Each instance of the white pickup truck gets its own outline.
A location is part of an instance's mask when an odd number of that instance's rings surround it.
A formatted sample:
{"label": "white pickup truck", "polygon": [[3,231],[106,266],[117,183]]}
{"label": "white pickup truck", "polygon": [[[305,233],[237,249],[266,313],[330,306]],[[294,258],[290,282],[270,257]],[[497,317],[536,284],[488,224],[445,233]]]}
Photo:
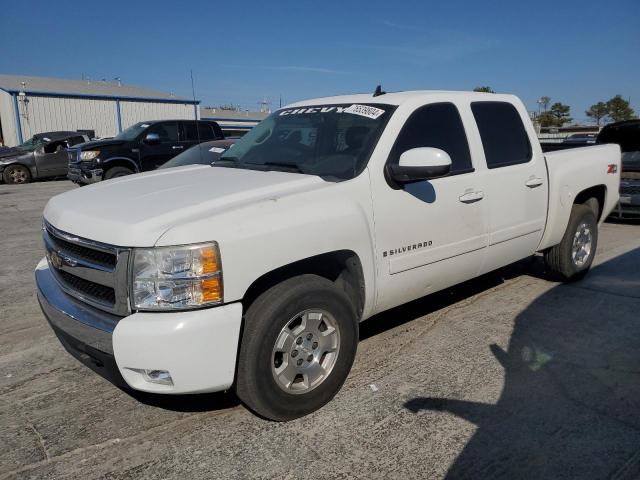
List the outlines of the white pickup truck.
{"label": "white pickup truck", "polygon": [[585,275],[595,256],[599,225],[618,202],[620,150],[616,145],[592,146],[543,155],[525,107],[515,96],[464,92],[415,91],[383,94],[379,92],[302,101],[273,113],[212,164],[138,174],[70,191],[52,198],[44,210],[43,232],[46,255],[36,268],[38,298],[45,316],[68,352],[115,383],[141,391],[174,394],[219,391],[233,388],[245,405],[263,417],[278,420],[296,419],[321,407],[337,393],[350,371],[357,347],[359,322],[383,311],[542,252],[552,273],[569,281]]}

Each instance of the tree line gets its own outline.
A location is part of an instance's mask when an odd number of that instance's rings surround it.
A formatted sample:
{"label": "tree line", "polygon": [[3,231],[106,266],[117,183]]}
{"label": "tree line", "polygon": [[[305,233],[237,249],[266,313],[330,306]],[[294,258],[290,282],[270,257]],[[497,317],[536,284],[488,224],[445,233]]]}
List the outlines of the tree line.
{"label": "tree line", "polygon": [[[614,122],[632,119],[635,118],[635,111],[630,107],[630,102],[618,94],[605,102],[601,101],[591,106],[584,114],[596,121],[596,125],[600,126],[601,122],[610,120]],[[570,106],[559,102],[551,103],[551,98],[547,96],[543,96],[537,101],[542,111],[537,115],[536,119],[541,127],[560,127],[573,121],[570,111]],[[477,92],[496,93],[490,86],[481,86],[473,89]]]}

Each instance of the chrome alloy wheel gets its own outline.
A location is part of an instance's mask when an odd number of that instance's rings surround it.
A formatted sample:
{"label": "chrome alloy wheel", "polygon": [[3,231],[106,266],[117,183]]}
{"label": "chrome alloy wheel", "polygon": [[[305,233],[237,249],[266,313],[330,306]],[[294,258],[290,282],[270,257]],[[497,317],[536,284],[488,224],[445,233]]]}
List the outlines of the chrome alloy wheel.
{"label": "chrome alloy wheel", "polygon": [[572,255],[572,260],[575,266],[580,267],[584,266],[591,256],[593,240],[593,236],[590,225],[584,222],[582,222],[577,229],[573,240],[571,257]]}
{"label": "chrome alloy wheel", "polygon": [[281,389],[290,394],[300,394],[309,392],[321,384],[331,373],[335,365],[339,353],[340,339],[340,334],[337,323],[333,317],[328,312],[312,309],[303,311],[291,318],[283,328],[278,336],[273,350],[271,370],[274,378]]}

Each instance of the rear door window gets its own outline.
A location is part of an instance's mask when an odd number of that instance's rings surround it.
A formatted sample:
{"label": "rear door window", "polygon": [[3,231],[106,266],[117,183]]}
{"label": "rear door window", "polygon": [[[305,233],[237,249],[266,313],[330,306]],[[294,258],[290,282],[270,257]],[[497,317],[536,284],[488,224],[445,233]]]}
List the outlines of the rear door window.
{"label": "rear door window", "polygon": [[488,168],[492,169],[530,162],[532,156],[532,150],[528,135],[524,127],[519,113],[512,104],[505,102],[472,102],[471,107],[481,138]]}
{"label": "rear door window", "polygon": [[184,134],[184,140],[186,141],[193,142],[215,140],[216,138],[215,134],[210,124],[199,122],[197,124],[197,131],[196,128],[196,121],[192,122],[183,122]]}
{"label": "rear door window", "polygon": [[473,172],[472,163],[467,138],[462,121],[456,106],[451,103],[434,103],[419,108],[413,112],[403,127],[392,149],[390,156],[390,163],[398,163],[401,154],[413,148],[424,147],[438,148],[449,154],[452,162],[451,175]]}

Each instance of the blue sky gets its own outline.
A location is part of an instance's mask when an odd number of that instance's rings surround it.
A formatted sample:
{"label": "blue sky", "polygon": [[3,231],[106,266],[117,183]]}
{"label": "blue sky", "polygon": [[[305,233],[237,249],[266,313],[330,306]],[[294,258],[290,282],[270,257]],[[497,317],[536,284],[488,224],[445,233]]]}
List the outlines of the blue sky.
{"label": "blue sky", "polygon": [[194,71],[197,97],[205,104],[235,103],[254,110],[262,97],[268,97],[276,108],[281,94],[285,103],[325,95],[372,91],[379,82],[386,90],[431,89],[469,90],[478,85],[489,85],[497,91],[518,94],[532,111],[537,108],[535,100],[544,95],[571,105],[574,118],[584,120],[587,106],[620,93],[640,112],[640,0],[552,1],[380,1],[236,1],[146,2],[130,1],[86,2],[3,0],[0,10],[0,73],[80,78],[83,74],[95,79],[121,77],[124,82],[191,96],[189,69]]}

